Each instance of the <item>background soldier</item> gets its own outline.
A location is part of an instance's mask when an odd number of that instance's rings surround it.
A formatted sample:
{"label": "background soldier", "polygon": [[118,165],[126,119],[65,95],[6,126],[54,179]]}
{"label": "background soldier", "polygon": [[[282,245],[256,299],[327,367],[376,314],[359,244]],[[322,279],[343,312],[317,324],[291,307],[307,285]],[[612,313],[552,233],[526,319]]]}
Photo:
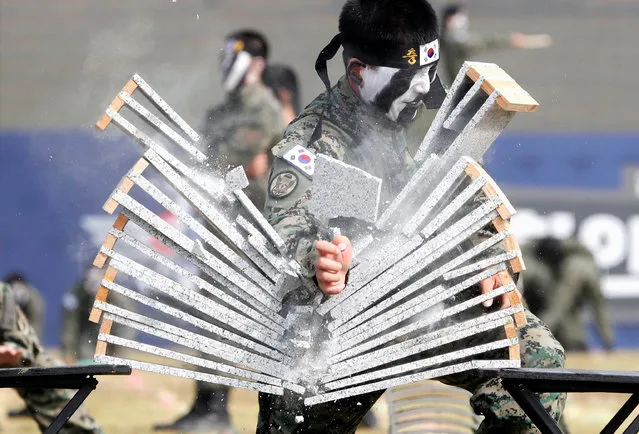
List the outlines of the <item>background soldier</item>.
{"label": "background soldier", "polygon": [[44,327],[45,303],[41,294],[28,280],[24,274],[15,271],[7,274],[2,280],[10,286],[17,304],[27,318],[38,338],[42,338],[43,329]]}
{"label": "background soldier", "polygon": [[95,339],[98,333],[99,325],[89,321],[89,314],[93,305],[104,271],[89,264],[85,269],[83,275],[74,285],[71,289],[64,294],[62,302],[63,308],[61,336],[61,349],[63,357],[70,363],[77,362],[81,364],[91,363],[95,350]]}
{"label": "background soldier", "polygon": [[292,67],[281,64],[270,64],[267,68],[264,74],[264,84],[269,87],[279,101],[282,107],[282,117],[284,125],[287,125],[294,120],[294,119],[301,110],[300,95],[297,75]]}
{"label": "background soldier", "polygon": [[606,302],[601,290],[599,269],[592,254],[588,248],[574,239],[560,240],[556,238],[548,237],[527,243],[522,249],[527,269],[522,278],[525,300],[530,310],[538,316],[551,330],[567,351],[583,351],[587,349],[586,330],[583,315],[588,306],[592,308],[596,325],[604,347],[609,351],[614,345],[614,337],[606,307]]}
{"label": "background soldier", "polygon": [[221,62],[224,90],[227,94],[226,100],[221,104],[212,108],[207,112],[203,134],[203,141],[206,147],[205,152],[213,169],[223,174],[230,168],[242,165],[249,179],[249,186],[245,191],[259,209],[263,208],[267,176],[269,168],[269,152],[272,147],[282,136],[285,126],[282,120],[282,107],[271,91],[264,84],[263,77],[269,53],[269,47],[265,37],[254,30],[243,30],[232,33],[225,39]]}
{"label": "background soldier", "polygon": [[457,3],[446,6],[443,10],[441,16],[442,23],[441,32],[441,56],[443,68],[439,69],[446,81],[446,85],[450,85],[465,61],[482,52],[493,49],[514,48],[543,48],[549,46],[552,41],[550,36],[545,34],[535,35],[527,35],[520,33],[512,33],[508,35],[499,35],[485,36],[469,33],[469,19],[467,10],[464,4]]}
{"label": "background soldier", "polygon": [[[35,332],[18,306],[9,285],[0,281],[0,367],[37,367],[60,366],[64,363],[45,353]],[[20,395],[24,400],[28,409],[41,431],[45,430],[73,396],[76,391],[61,389],[39,388],[17,389]],[[84,407],[80,407],[60,432],[64,434],[96,434],[103,432],[95,420],[87,413]]]}
{"label": "background soldier", "polygon": [[[441,86],[436,75],[438,52],[438,30],[436,14],[426,0],[349,0],[343,7],[339,22],[339,33],[321,53],[316,65],[328,89],[310,104],[287,129],[286,137],[272,150],[276,157],[270,177],[267,202],[265,209],[269,221],[281,235],[309,278],[315,277],[321,291],[327,295],[337,294],[344,289],[352,252],[348,238],[341,236],[330,241],[322,241],[323,223],[308,212],[311,181],[296,160],[282,158],[290,151],[304,152],[298,146],[308,147],[307,158],[299,164],[308,163],[308,155],[322,153],[356,166],[384,180],[380,201],[384,203],[399,192],[409,177],[412,160],[407,150],[403,127],[415,118],[416,112],[426,99],[431,106],[437,102],[429,100]],[[305,408],[302,398],[288,391],[282,396],[259,393],[258,433],[353,433],[364,416],[384,391],[378,391]],[[479,433],[535,432],[535,428],[497,379],[480,378],[474,373],[463,373],[440,379],[446,383],[463,387],[473,393],[471,403],[475,411],[485,416]],[[522,366],[563,367],[565,355],[560,345],[538,319],[526,310],[528,325],[519,329]],[[346,73],[331,90],[325,62],[336,54],[341,44],[344,48],[343,57]],[[541,399],[549,413],[558,421],[565,402],[564,394],[547,394]],[[499,277],[495,276],[480,283],[478,290],[484,293],[502,285]],[[485,307],[508,308],[509,298],[503,296],[485,303]],[[411,62],[405,58],[411,48],[433,55]],[[481,339],[466,339],[459,342],[462,348],[478,345]],[[301,296],[301,292],[293,291],[288,300]],[[502,350],[490,354],[502,358]],[[290,183],[291,176],[298,182]]]}
{"label": "background soldier", "polygon": [[[265,37],[254,30],[242,30],[230,34],[225,40],[221,60],[223,88],[227,94],[226,101],[207,112],[203,134],[204,151],[213,170],[220,174],[225,173],[230,167],[243,166],[249,180],[249,186],[244,191],[259,209],[263,208],[271,147],[282,137],[285,125],[282,119],[282,107],[272,92],[264,83],[263,76],[267,63],[269,48]],[[232,432],[228,410],[228,395],[230,388],[198,380],[196,384],[196,396],[190,411],[172,423],[156,425],[154,430],[176,430],[183,431],[216,430],[220,432]]]}

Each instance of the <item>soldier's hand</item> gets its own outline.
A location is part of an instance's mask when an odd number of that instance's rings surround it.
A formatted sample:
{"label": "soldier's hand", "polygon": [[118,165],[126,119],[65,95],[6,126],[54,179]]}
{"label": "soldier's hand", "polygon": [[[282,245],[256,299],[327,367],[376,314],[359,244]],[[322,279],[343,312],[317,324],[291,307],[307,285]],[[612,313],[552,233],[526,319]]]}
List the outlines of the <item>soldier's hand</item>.
{"label": "soldier's hand", "polygon": [[340,293],[345,287],[346,275],[351,264],[352,258],[352,248],[349,239],[343,236],[336,236],[331,242],[325,241],[319,241],[314,245],[319,255],[314,265],[317,282],[320,289],[324,294],[333,295]]}
{"label": "soldier's hand", "polygon": [[[503,285],[502,278],[502,273],[508,273],[503,271],[499,273],[479,282],[482,295],[502,286]],[[501,309],[507,308],[511,306],[510,298],[507,292],[506,294],[499,295],[498,300],[500,308]],[[483,306],[487,308],[491,307],[494,303],[494,299],[491,299],[483,302]]]}
{"label": "soldier's hand", "polygon": [[10,367],[19,365],[21,361],[24,350],[22,349],[6,345],[0,345],[0,366],[6,367],[10,365]]}

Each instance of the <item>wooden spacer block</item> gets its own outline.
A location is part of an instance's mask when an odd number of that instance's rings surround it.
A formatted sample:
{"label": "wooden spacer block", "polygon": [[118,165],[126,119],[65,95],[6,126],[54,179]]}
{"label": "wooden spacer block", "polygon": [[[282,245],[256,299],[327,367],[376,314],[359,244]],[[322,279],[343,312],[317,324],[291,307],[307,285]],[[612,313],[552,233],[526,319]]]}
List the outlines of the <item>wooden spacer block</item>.
{"label": "wooden spacer block", "polygon": [[[527,324],[527,320],[524,311],[514,314],[513,317],[514,321],[517,328],[519,328]],[[522,300],[521,295],[519,291],[513,291],[508,294],[511,302],[511,306],[515,306],[522,305]]]}
{"label": "wooden spacer block", "polygon": [[[130,170],[127,175],[123,177],[116,188],[119,191],[128,194],[134,184],[130,176],[132,174],[140,175],[150,164],[144,158],[140,158],[134,165]],[[103,208],[107,213],[112,214],[116,209],[119,203],[111,197],[103,204]]]}
{"label": "wooden spacer block", "polygon": [[[101,118],[96,124],[97,128],[102,131],[109,125],[112,119],[105,112]],[[124,101],[117,95],[108,107],[115,112],[119,112],[119,110],[124,106]],[[138,86],[133,80],[129,80],[123,88],[122,91],[130,96],[135,91]]]}
{"label": "wooden spacer block", "polygon": [[[125,227],[129,220],[127,217],[120,213],[112,226],[116,229],[123,231]],[[92,264],[98,268],[103,268],[105,264],[109,257],[100,251],[96,256]],[[117,242],[117,239],[114,234],[108,233],[103,244],[103,247],[112,250]]]}
{"label": "wooden spacer block", "polygon": [[[520,253],[516,258],[512,259],[509,263],[513,272],[518,273],[523,272],[526,268],[523,258]],[[507,252],[520,251],[520,246],[515,236],[511,235],[504,239],[504,245]]]}
{"label": "wooden spacer block", "polygon": [[113,225],[114,228],[118,230],[123,231],[125,227],[129,220],[125,215],[121,214],[119,214],[115,221]]}
{"label": "wooden spacer block", "polygon": [[503,232],[507,230],[510,230],[510,223],[506,220],[500,217],[496,217],[496,218],[492,220],[492,223],[497,232]]}
{"label": "wooden spacer block", "polygon": [[[100,325],[99,334],[110,334],[111,329],[113,324],[112,320],[104,319]],[[106,355],[107,342],[102,341],[98,340],[96,345],[96,349],[95,354],[98,355]]]}
{"label": "wooden spacer block", "polygon": [[[509,298],[511,306],[518,306],[522,305],[522,300],[520,292],[518,290],[514,290],[507,294]],[[527,323],[524,311],[517,313],[513,315],[514,322],[517,328],[527,324]],[[514,283],[511,274],[507,271],[502,271],[498,273],[501,281],[501,285],[504,286],[509,284]]]}
{"label": "wooden spacer block", "polygon": [[[508,347],[509,355],[509,360],[520,360],[520,348],[519,344],[515,345],[512,345]],[[514,324],[509,323],[504,326],[506,337],[508,339],[514,338],[518,336],[517,333],[517,329]]]}
{"label": "wooden spacer block", "polygon": [[499,106],[506,111],[525,112],[533,112],[538,108],[539,104],[535,99],[516,82],[513,78],[497,65],[488,63],[474,62],[466,62],[468,67],[467,72],[467,76],[475,82],[482,78],[484,78],[481,88],[487,95],[491,95],[493,92],[498,91],[499,95],[496,101]]}
{"label": "wooden spacer block", "polygon": [[[98,290],[96,295],[95,300],[99,301],[106,302],[109,291],[108,289],[101,285]],[[91,322],[98,323],[100,319],[102,311],[94,307],[93,307],[90,313],[89,319]],[[112,282],[115,278],[117,274],[117,270],[115,268],[109,267],[103,276],[103,280],[105,279]]]}
{"label": "wooden spacer block", "polygon": [[493,199],[501,198],[502,204],[497,207],[497,211],[502,219],[509,219],[517,212],[514,208],[503,192],[492,178],[483,168],[480,164],[474,161],[470,161],[465,169],[466,174],[473,180],[474,180],[481,176],[485,177],[487,181],[482,190],[487,197]]}

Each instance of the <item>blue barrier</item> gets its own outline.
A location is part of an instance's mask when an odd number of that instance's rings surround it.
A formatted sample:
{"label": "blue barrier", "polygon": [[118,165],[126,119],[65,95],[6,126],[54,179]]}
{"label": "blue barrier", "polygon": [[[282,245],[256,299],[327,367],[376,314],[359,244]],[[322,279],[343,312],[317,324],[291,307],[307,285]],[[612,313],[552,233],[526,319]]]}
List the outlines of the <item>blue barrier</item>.
{"label": "blue barrier", "polygon": [[[60,297],[76,281],[85,262],[94,258],[97,248],[78,227],[83,215],[106,215],[100,208],[118,181],[140,155],[140,148],[122,135],[110,137],[87,130],[67,131],[0,131],[0,196],[3,200],[0,215],[0,277],[10,270],[21,269],[43,293],[48,304],[44,341],[48,345],[57,345],[59,341]],[[486,167],[499,183],[522,187],[597,189],[617,190],[620,184],[620,171],[625,164],[639,165],[639,134],[550,134],[506,134],[499,138],[485,159]],[[635,339],[624,340],[624,345],[639,347],[639,333],[634,333]]]}

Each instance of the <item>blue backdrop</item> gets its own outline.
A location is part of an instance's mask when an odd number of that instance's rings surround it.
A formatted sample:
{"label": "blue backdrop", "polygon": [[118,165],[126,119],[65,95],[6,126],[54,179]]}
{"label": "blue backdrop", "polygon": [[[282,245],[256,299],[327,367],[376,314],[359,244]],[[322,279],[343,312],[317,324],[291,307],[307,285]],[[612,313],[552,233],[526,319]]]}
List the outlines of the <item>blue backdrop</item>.
{"label": "blue backdrop", "polygon": [[[48,345],[58,345],[60,297],[76,280],[84,263],[94,257],[96,249],[78,227],[82,215],[106,215],[100,208],[112,189],[140,155],[142,149],[121,134],[110,137],[87,130],[75,131],[0,131],[0,276],[13,269],[22,270],[44,294],[48,304],[44,341]],[[500,184],[520,187],[594,189],[618,190],[621,182],[621,169],[628,164],[639,166],[639,134],[506,134],[499,138],[487,156],[485,163],[488,170]],[[625,346],[639,346],[638,340],[628,339],[625,332],[618,342]]]}

